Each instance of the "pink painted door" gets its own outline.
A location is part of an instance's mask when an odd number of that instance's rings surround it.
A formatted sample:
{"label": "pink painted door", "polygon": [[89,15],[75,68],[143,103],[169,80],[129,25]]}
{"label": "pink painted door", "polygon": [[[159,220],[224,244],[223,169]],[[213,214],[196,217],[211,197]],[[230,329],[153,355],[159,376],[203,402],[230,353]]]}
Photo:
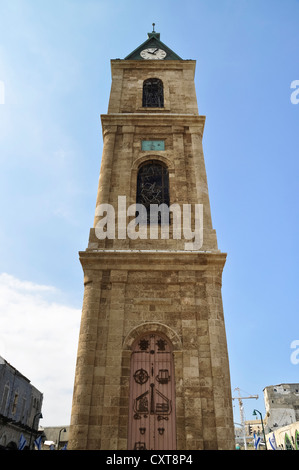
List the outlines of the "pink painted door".
{"label": "pink painted door", "polygon": [[133,350],[131,360],[129,419],[128,450],[176,450],[175,410],[175,386],[173,356],[170,342],[164,336],[154,333],[142,337],[136,341]]}

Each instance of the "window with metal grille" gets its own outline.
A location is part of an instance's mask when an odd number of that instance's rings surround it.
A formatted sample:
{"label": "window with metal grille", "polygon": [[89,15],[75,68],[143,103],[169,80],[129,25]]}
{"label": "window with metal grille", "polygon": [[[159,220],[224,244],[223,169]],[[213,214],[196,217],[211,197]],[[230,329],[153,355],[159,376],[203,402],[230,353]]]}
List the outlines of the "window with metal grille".
{"label": "window with metal grille", "polygon": [[[150,223],[150,207],[155,204],[159,206],[165,203],[169,208],[169,175],[167,167],[160,163],[159,161],[151,160],[142,165],[139,169],[137,179],[137,195],[136,200],[137,204],[141,204],[146,208],[147,214],[147,222]],[[161,214],[159,211],[158,218],[158,222],[161,223]]]}
{"label": "window with metal grille", "polygon": [[163,83],[160,79],[154,78],[150,78],[145,80],[143,84],[143,107],[157,107],[161,108],[164,107],[164,102]]}

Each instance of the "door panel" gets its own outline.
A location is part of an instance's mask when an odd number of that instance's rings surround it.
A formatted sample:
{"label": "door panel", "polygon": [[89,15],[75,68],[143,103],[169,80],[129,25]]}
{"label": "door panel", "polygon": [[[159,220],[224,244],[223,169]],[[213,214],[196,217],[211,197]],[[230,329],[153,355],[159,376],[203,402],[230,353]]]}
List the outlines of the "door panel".
{"label": "door panel", "polygon": [[142,337],[136,342],[132,353],[131,362],[129,414],[129,431],[128,446],[129,450],[176,450],[175,415],[175,388],[173,356],[170,342],[161,335],[154,333]]}

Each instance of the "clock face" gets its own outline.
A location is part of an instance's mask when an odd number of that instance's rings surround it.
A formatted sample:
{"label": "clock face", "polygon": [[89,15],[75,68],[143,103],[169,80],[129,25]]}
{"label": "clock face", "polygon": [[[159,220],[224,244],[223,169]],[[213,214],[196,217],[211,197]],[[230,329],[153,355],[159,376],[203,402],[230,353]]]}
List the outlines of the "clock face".
{"label": "clock face", "polygon": [[152,60],[163,59],[166,57],[166,53],[164,50],[157,48],[148,48],[141,51],[140,55],[143,59]]}

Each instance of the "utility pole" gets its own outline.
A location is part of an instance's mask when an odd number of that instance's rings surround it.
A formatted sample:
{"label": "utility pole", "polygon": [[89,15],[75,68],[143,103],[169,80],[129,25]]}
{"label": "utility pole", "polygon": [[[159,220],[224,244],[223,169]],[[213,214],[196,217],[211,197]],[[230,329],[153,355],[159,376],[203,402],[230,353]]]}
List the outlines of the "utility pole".
{"label": "utility pole", "polygon": [[241,396],[240,387],[239,389],[238,387],[234,389],[234,391],[238,391],[238,397],[234,397],[232,398],[233,400],[237,399],[239,402],[239,406],[241,423],[243,432],[244,446],[245,450],[247,450],[246,432],[245,427],[245,419],[244,412],[243,401],[241,400],[248,399],[258,399],[258,395],[251,395],[243,397]]}

